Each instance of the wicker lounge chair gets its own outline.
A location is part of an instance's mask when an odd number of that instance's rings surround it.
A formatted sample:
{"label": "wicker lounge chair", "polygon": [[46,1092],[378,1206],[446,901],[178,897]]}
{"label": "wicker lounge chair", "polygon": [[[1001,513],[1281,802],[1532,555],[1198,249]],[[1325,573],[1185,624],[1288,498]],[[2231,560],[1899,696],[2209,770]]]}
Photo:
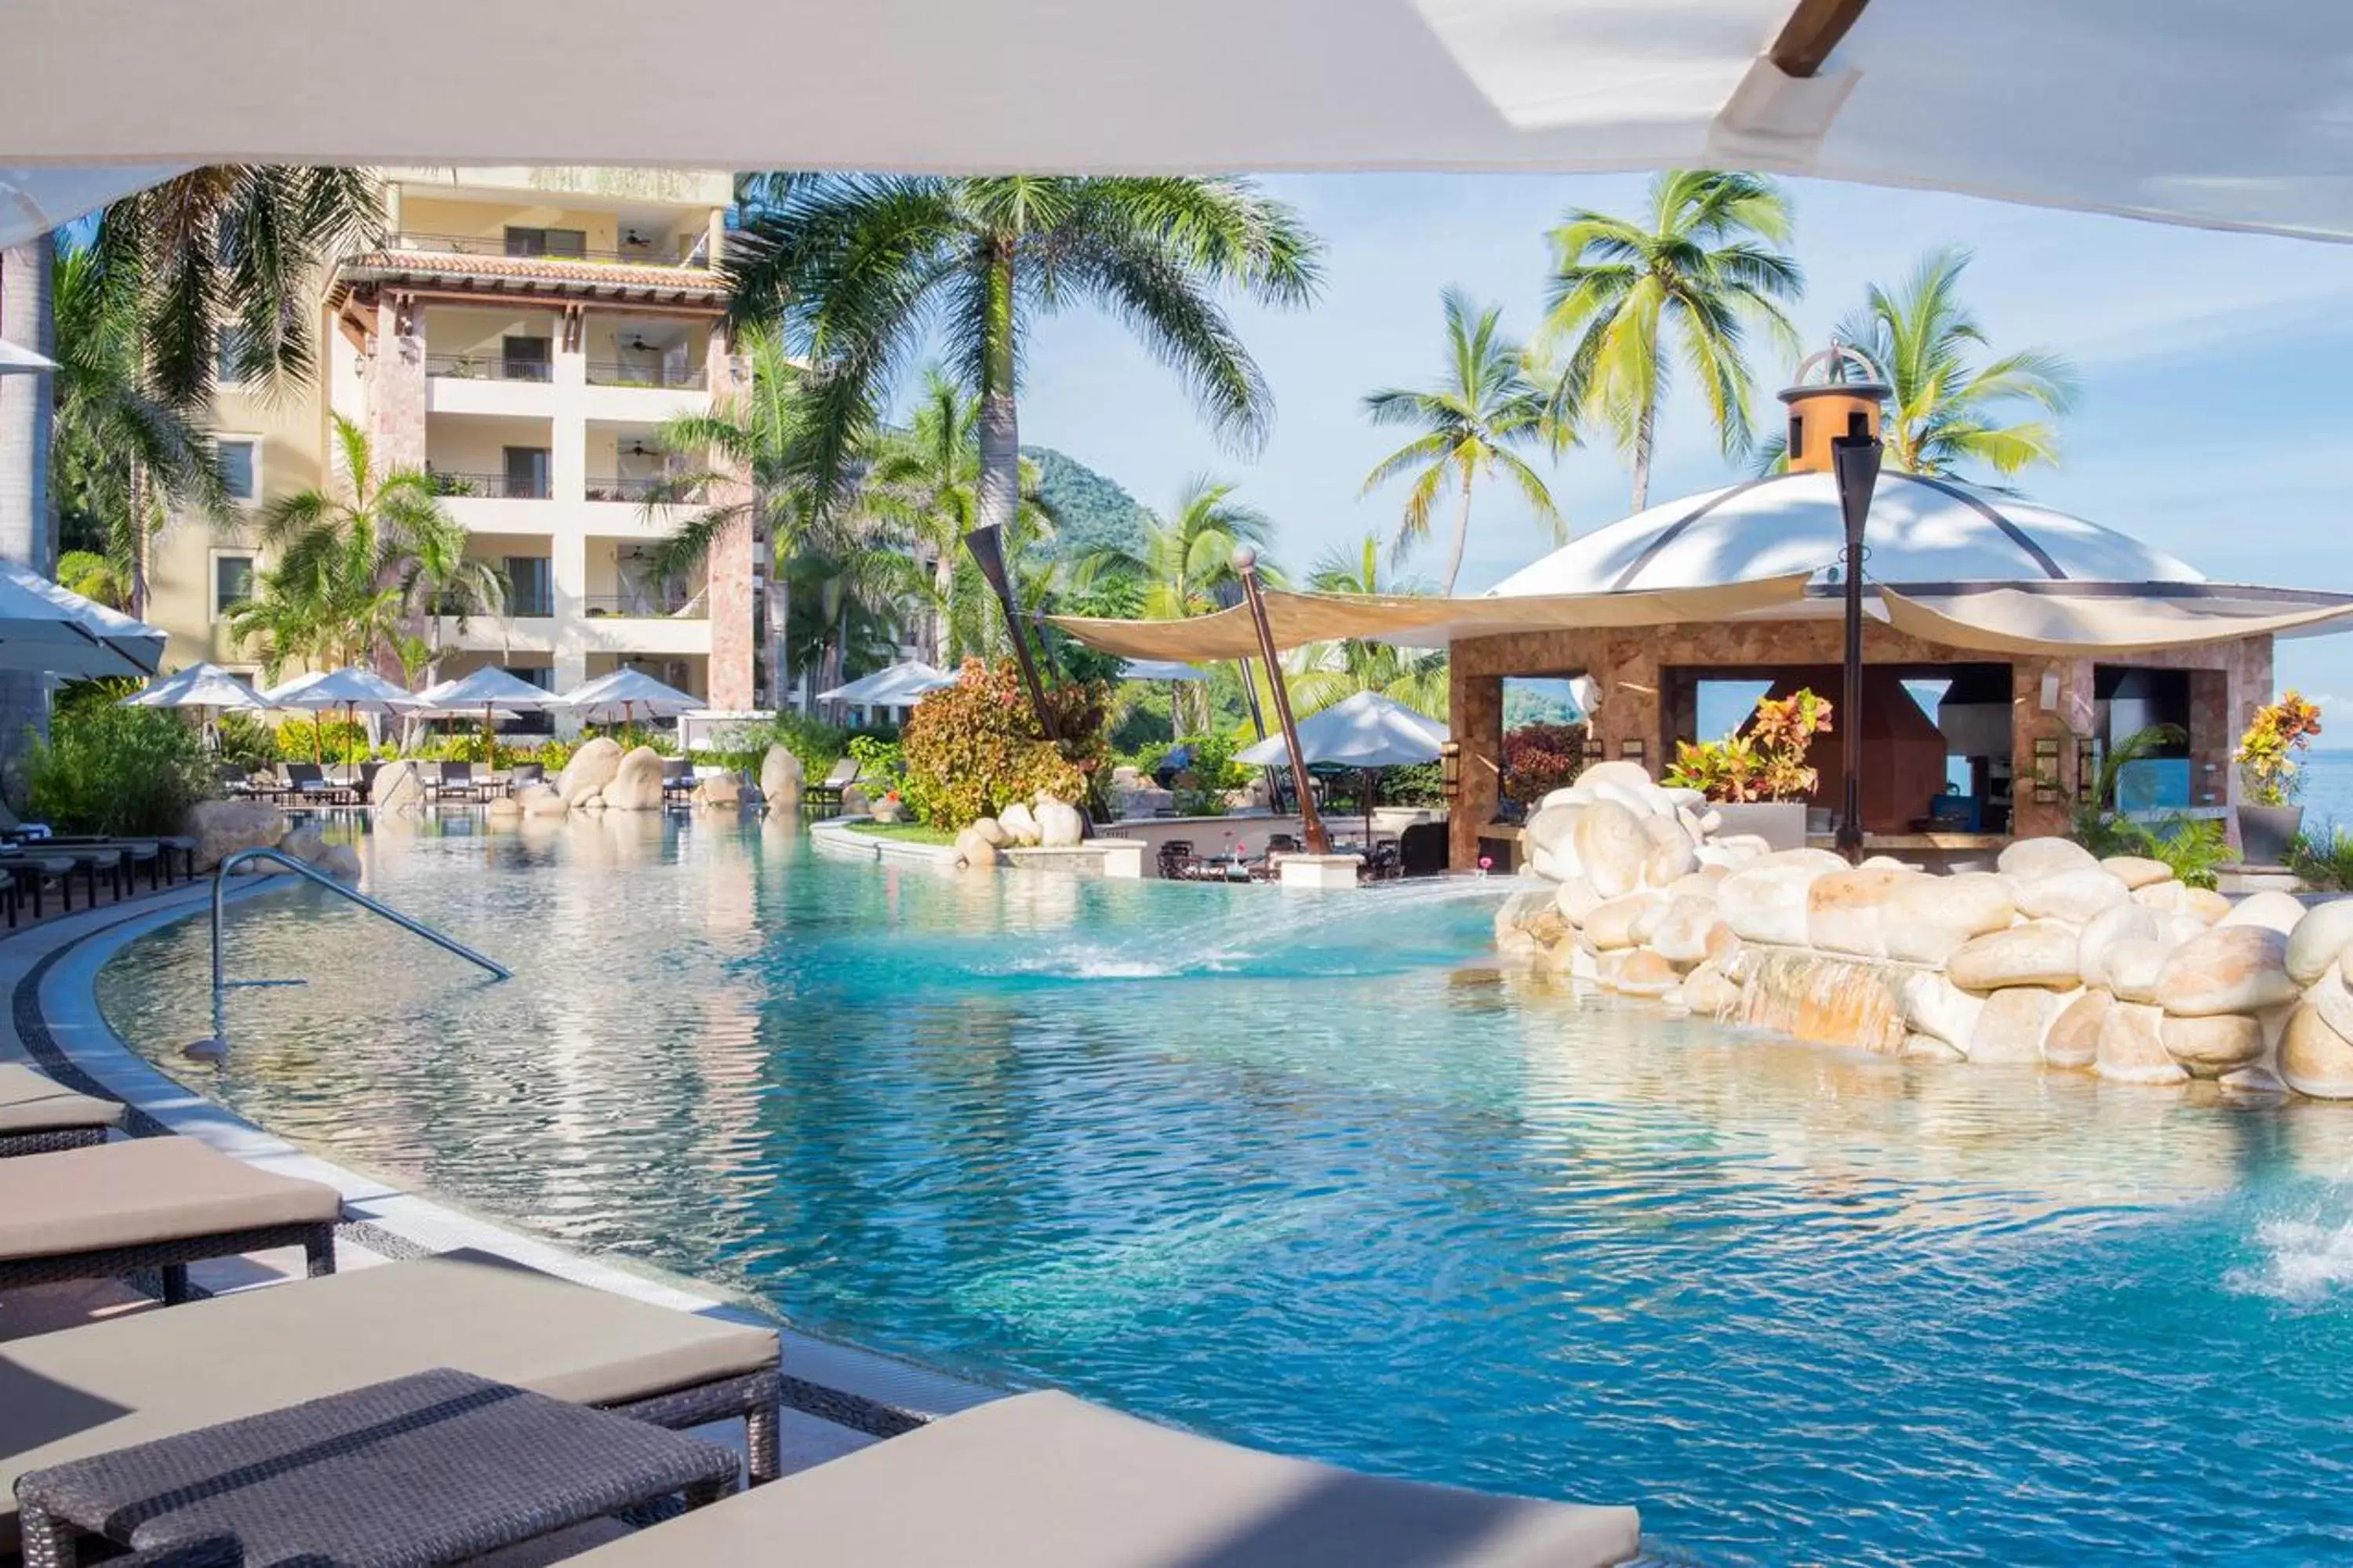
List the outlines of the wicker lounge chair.
{"label": "wicker lounge chair", "polygon": [[118,1277],[150,1269],[161,1270],[167,1304],[187,1299],[187,1263],[292,1245],[303,1247],[312,1276],[333,1272],[334,1226],[342,1215],[340,1194],[322,1183],[273,1174],[189,1139],[160,1136],[0,1160],[0,1290],[67,1279]]}
{"label": "wicker lounge chair", "polygon": [[783,1568],[1165,1568],[1180,1563],[1219,1568],[1605,1568],[1638,1552],[1637,1510],[1540,1501],[1368,1476],[1188,1436],[1049,1391],[994,1401],[661,1524],[576,1559],[581,1568],[663,1568],[687,1563]]}
{"label": "wicker lounge chair", "polygon": [[664,760],[662,766],[662,783],[663,798],[666,804],[683,804],[691,800],[697,782],[693,763],[686,758],[670,758]]}
{"label": "wicker lounge chair", "polygon": [[751,1477],[765,1481],[778,1474],[779,1349],[773,1330],[672,1310],[579,1286],[480,1252],[458,1252],[277,1286],[0,1343],[0,1555],[16,1544],[15,1479],[24,1472],[437,1368],[451,1368],[681,1430],[731,1418],[746,1421]]}
{"label": "wicker lounge chair", "polygon": [[438,776],[429,788],[430,798],[436,801],[449,799],[461,799],[470,801],[481,800],[481,786],[473,777],[470,762],[452,760],[440,763]]}
{"label": "wicker lounge chair", "polygon": [[860,766],[856,758],[846,757],[838,760],[824,779],[807,788],[804,798],[805,805],[839,807],[842,802],[846,789],[858,780]]}
{"label": "wicker lounge chair", "polygon": [[11,1063],[0,1063],[0,1158],[50,1153],[100,1144],[122,1123],[125,1109],[121,1103],[79,1094],[29,1067]]}

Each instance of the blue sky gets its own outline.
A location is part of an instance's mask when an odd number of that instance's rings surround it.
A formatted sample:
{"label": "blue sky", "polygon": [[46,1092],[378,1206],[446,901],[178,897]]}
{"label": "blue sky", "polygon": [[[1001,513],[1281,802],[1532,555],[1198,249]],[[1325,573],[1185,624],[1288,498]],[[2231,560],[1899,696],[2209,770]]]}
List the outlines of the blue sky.
{"label": "blue sky", "polygon": [[[1810,347],[1859,302],[1868,282],[1899,281],[1929,247],[1957,241],[1976,252],[1965,292],[1998,348],[2045,345],[2069,355],[2081,371],[2082,397],[2064,426],[2065,461],[2021,481],[2028,494],[2168,548],[2215,577],[2353,589],[2353,248],[2182,228],[1927,194],[1792,181],[1796,251],[1809,283],[1795,319]],[[1295,566],[1395,522],[1402,486],[1359,499],[1363,477],[1401,438],[1366,422],[1359,403],[1372,387],[1431,381],[1441,366],[1440,289],[1460,282],[1522,334],[1535,328],[1546,263],[1546,231],[1570,206],[1639,211],[1643,178],[1348,175],[1269,180],[1327,243],[1325,289],[1315,308],[1283,314],[1240,307],[1237,317],[1276,395],[1273,436],[1254,454],[1223,448],[1195,415],[1178,385],[1113,323],[1089,312],[1047,321],[1032,335],[1022,411],[1024,441],[1058,447],[1119,481],[1148,506],[1165,507],[1197,472],[1231,479],[1279,524],[1279,556]],[[1679,397],[1665,410],[1652,494],[1662,499],[1722,482],[1727,474],[1695,397]],[[1541,537],[1517,500],[1497,489],[1481,497],[1461,586],[1476,591],[1541,552]],[[1567,453],[1550,477],[1573,530],[1600,526],[1626,512],[1628,472],[1607,447]],[[2353,635],[2282,643],[2279,678],[2353,714]],[[1767,407],[1788,367],[1763,347],[1758,400]],[[1433,579],[1443,564],[1434,544],[1409,565]]]}

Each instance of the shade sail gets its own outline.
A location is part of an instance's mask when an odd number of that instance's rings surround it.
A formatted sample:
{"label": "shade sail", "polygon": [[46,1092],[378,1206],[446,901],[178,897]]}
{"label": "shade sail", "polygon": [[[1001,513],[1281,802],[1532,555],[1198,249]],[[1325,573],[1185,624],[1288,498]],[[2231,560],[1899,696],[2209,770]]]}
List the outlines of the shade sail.
{"label": "shade sail", "polygon": [[57,369],[56,362],[32,350],[5,339],[0,339],[0,376],[37,374]]}
{"label": "shade sail", "polygon": [[[2343,238],[2353,235],[2353,121],[2344,114],[2344,61],[2353,55],[2353,8],[2329,0],[2242,6],[2206,1],[1873,0],[1865,7],[1796,0],[1192,0],[1177,13],[1060,0],[670,0],[655,29],[635,0],[411,0],[399,11],[403,37],[464,40],[422,69],[353,69],[385,55],[380,10],[308,0],[244,0],[233,8],[136,0],[16,0],[8,16],[13,58],[48,66],[12,73],[0,120],[26,207],[38,216],[86,210],[128,165],[243,160],[433,165],[549,162],[719,168],[1139,171],[1410,169],[1566,171],[1744,166],[2196,223]],[[712,39],[726,39],[725,60],[821,60],[786,92],[719,92]],[[580,84],[612,77],[616,39],[627,39],[628,88],[581,113]],[[1,201],[0,241],[53,225]],[[68,164],[72,190],[45,191],[26,170]],[[104,91],[72,62],[104,62]]]}
{"label": "shade sail", "polygon": [[583,683],[563,697],[562,703],[588,723],[634,723],[638,720],[668,717],[702,710],[705,704],[690,694],[670,686],[640,671],[625,667]]}
{"label": "shade sail", "polygon": [[243,678],[213,663],[203,662],[156,679],[147,688],[123,700],[121,705],[144,707],[182,707],[244,711],[266,710],[278,705],[254,690]]}
{"label": "shade sail", "polygon": [[2294,593],[2224,585],[2198,585],[2195,592],[2154,593],[2118,584],[2118,591],[2045,594],[2002,587],[1942,595],[1905,595],[1883,588],[1878,594],[1884,616],[1894,629],[1936,643],[1979,652],[2062,657],[2145,652],[2252,636],[2314,635],[2353,630],[2353,596]]}
{"label": "shade sail", "polygon": [[907,706],[918,702],[925,693],[955,683],[956,677],[920,661],[906,661],[817,694],[818,700],[869,706]]}
{"label": "shade sail", "polygon": [[[1312,642],[1355,639],[1416,647],[1442,647],[1462,639],[1532,631],[1643,626],[1721,619],[1801,599],[1808,574],[1793,573],[1775,577],[1703,588],[1555,596],[1488,597],[1380,596],[1301,593],[1271,588],[1262,593],[1278,652]],[[1182,620],[1125,620],[1060,616],[1047,618],[1050,623],[1094,648],[1132,659],[1218,661],[1256,656],[1260,652],[1248,609],[1240,604],[1208,615]]]}
{"label": "shade sail", "polygon": [[[1297,723],[1304,765],[1363,768],[1374,768],[1425,763],[1437,759],[1449,737],[1445,726],[1378,694],[1360,691]],[[1291,759],[1285,739],[1278,732],[1235,754],[1235,762],[1252,767],[1287,766]]]}

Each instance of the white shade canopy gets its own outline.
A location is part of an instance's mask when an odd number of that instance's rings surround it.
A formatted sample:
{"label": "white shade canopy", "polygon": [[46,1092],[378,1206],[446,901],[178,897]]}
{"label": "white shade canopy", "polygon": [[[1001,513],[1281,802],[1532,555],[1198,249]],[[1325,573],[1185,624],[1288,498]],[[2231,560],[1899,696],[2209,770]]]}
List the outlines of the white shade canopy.
{"label": "white shade canopy", "polygon": [[[554,162],[720,168],[1139,171],[1407,169],[1599,171],[1682,166],[1758,168],[2193,223],[2343,238],[2353,235],[2353,122],[2343,108],[2353,8],[2331,0],[2236,5],[2208,0],[1192,0],[1178,12],[1052,0],[670,0],[655,29],[631,0],[413,0],[399,12],[404,37],[464,39],[425,70],[350,69],[385,50],[381,12],[309,0],[248,0],[233,8],[120,0],[17,0],[9,21],[13,58],[54,68],[15,71],[0,104],[0,141],[18,165],[0,173],[0,244],[42,230],[173,164],[234,160],[434,165]],[[823,60],[786,92],[714,93],[713,38],[732,60]],[[616,40],[626,39],[629,88],[581,114],[580,84],[610,76]],[[95,92],[76,61],[104,61],[107,90]]]}
{"label": "white shade canopy", "polygon": [[818,700],[876,707],[912,705],[928,692],[954,684],[957,678],[920,661],[909,661],[885,668],[818,694]]}
{"label": "white shade canopy", "polygon": [[460,716],[497,711],[542,711],[564,705],[562,698],[523,681],[501,666],[488,664],[461,677],[432,688],[417,696],[421,710],[440,716]]}
{"label": "white shade canopy", "polygon": [[191,707],[209,709],[252,711],[269,709],[277,705],[267,696],[255,691],[244,678],[210,662],[202,662],[155,679],[147,688],[123,700],[121,705],[142,707]]}
{"label": "white shade canopy", "polygon": [[166,636],[163,630],[79,596],[16,563],[0,561],[0,669],[79,678],[153,674],[161,663]]}
{"label": "white shade canopy", "polygon": [[56,362],[32,350],[5,339],[0,339],[0,376],[36,374],[57,369]]}
{"label": "white shade canopy", "polygon": [[[1297,723],[1304,765],[1372,769],[1436,761],[1448,739],[1446,726],[1378,694],[1360,691]],[[1283,736],[1278,732],[1235,754],[1235,761],[1251,767],[1288,766],[1291,758]]]}
{"label": "white shade canopy", "polygon": [[269,694],[280,705],[308,709],[343,709],[349,712],[399,713],[414,712],[424,705],[421,700],[375,672],[355,664],[333,671],[298,677],[271,690]]}
{"label": "white shade canopy", "polygon": [[624,667],[587,682],[563,696],[561,703],[588,723],[632,723],[640,718],[672,717],[704,708],[703,701],[637,670]]}

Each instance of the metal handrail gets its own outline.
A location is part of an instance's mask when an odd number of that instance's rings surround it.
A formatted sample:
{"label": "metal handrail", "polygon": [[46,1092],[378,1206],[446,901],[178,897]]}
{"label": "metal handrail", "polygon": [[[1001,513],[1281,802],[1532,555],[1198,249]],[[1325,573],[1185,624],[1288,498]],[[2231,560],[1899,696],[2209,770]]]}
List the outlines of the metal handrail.
{"label": "metal handrail", "polygon": [[212,1039],[189,1046],[190,1054],[217,1054],[226,1050],[225,992],[233,986],[269,986],[303,983],[298,980],[227,981],[224,970],[224,924],[226,890],[228,877],[236,867],[252,860],[266,860],[280,865],[490,972],[497,980],[512,978],[510,970],[463,944],[385,904],[346,885],[312,866],[274,847],[255,847],[236,852],[221,859],[216,873],[211,902]]}

